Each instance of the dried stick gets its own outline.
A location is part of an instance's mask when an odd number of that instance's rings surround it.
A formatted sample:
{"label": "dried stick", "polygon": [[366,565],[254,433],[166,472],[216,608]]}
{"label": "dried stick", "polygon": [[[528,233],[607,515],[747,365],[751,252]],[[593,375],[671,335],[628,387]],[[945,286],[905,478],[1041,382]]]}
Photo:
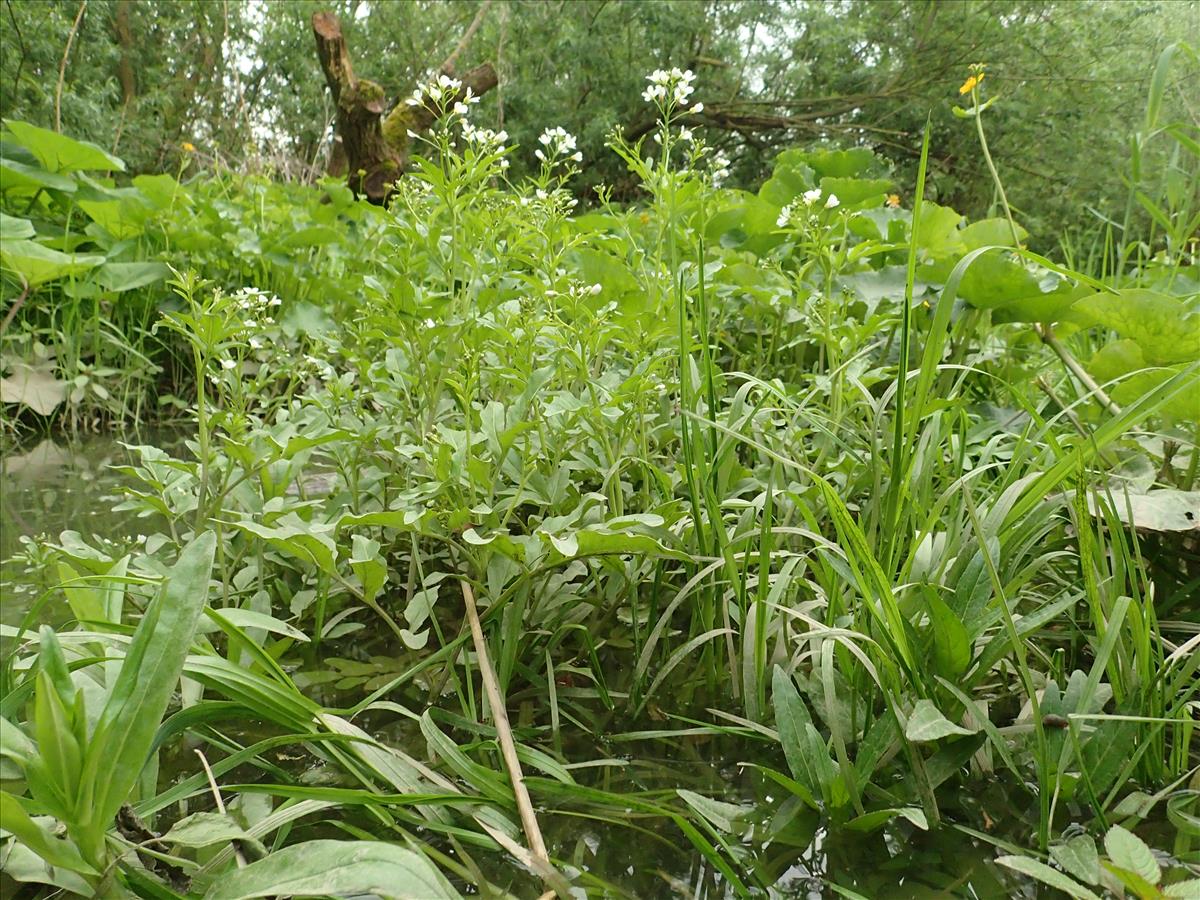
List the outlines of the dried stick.
{"label": "dried stick", "polygon": [[460,581],[467,617],[470,627],[484,687],[491,710],[505,764],[509,774],[522,825],[534,859],[550,869],[549,857],[522,774],[505,707],[496,676],[491,664],[472,589],[465,579]]}
{"label": "dried stick", "polygon": [[77,33],[87,4],[87,0],[82,0],[71,29],[69,33],[66,45],[60,63],[58,78],[55,90],[55,131],[61,134],[61,99],[65,76],[65,70],[74,39]]}
{"label": "dried stick", "polygon": [[453,76],[455,69],[455,64],[458,58],[468,45],[481,24],[493,0],[485,0],[478,8],[475,16],[455,48],[440,67],[440,71],[446,75]]}

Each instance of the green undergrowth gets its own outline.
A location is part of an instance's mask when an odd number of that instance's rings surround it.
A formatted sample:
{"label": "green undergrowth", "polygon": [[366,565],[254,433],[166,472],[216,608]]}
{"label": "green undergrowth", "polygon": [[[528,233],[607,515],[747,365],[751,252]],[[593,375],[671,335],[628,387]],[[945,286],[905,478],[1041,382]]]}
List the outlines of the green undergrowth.
{"label": "green undergrowth", "polygon": [[[573,213],[571,142],[549,131],[539,179],[507,184],[503,136],[467,134],[455,114],[433,135],[386,211],[355,200],[341,183],[305,189],[225,174],[141,176],[116,187],[120,162],[98,148],[12,121],[2,136],[5,295],[22,298],[1,339],[6,432],[185,417],[194,437],[174,452],[131,442],[120,510],[145,517],[147,539],[102,541],[73,532],[25,543],[23,557],[41,592],[23,628],[5,627],[1,688],[5,872],[13,879],[83,893],[226,897],[374,893],[381,896],[531,895],[542,888],[607,897],[693,889],[709,896],[789,896],[788,873],[811,857],[814,835],[882,834],[893,849],[951,833],[986,849],[965,882],[1016,891],[1038,880],[1074,895],[1193,896],[1200,846],[1196,738],[1200,504],[1200,280],[1193,254],[1198,163],[1194,138],[1150,120],[1146,139],[1176,140],[1188,189],[1162,201],[1163,228],[1108,255],[1113,267],[1082,272],[1023,248],[1026,235],[1005,208],[975,222],[923,198],[923,184],[900,186],[869,150],[788,150],[756,194],[719,188],[721,161],[677,124],[688,80],[663,72],[659,131],[641,147],[611,142],[645,190],[643,205]],[[536,816],[661,847],[662,873],[628,872],[564,828],[551,832],[548,865],[532,854],[480,670],[495,669]],[[882,887],[813,866],[814,883],[853,897]],[[464,612],[462,584],[477,597],[490,664],[479,658]],[[725,766],[742,787],[690,777],[683,758]],[[963,116],[980,124],[986,106],[976,84]],[[44,610],[65,599],[70,613],[38,629]]]}

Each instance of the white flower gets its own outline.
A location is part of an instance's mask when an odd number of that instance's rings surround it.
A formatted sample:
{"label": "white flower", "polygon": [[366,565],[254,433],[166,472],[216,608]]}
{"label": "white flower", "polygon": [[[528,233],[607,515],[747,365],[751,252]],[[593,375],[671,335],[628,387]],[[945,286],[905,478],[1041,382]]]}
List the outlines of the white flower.
{"label": "white flower", "polygon": [[832,209],[838,207],[840,203],[836,195],[831,193],[826,200],[824,205],[826,209]]}
{"label": "white flower", "polygon": [[465,117],[469,111],[467,105],[459,100],[453,105],[452,112],[456,115]]}
{"label": "white flower", "polygon": [[224,370],[229,371],[234,369],[237,367],[237,363],[231,359],[221,359],[221,366]]}
{"label": "white flower", "polygon": [[548,199],[548,193],[544,190],[539,188],[535,192],[537,199],[544,201]]}
{"label": "white flower", "polygon": [[538,160],[547,164],[552,168],[568,160],[581,161],[583,156],[576,150],[577,143],[576,137],[562,127],[558,126],[545,129],[537,140],[546,150],[535,149],[535,155]]}
{"label": "white flower", "polygon": [[642,94],[644,101],[664,105],[660,102],[670,98],[672,106],[685,106],[694,89],[692,83],[695,79],[695,74],[689,70],[681,70],[676,67],[669,70],[656,70],[646,77],[650,84]]}
{"label": "white flower", "polygon": [[692,106],[690,110],[691,113],[696,114],[702,113],[704,109],[704,105],[702,102],[698,102]]}
{"label": "white flower", "polygon": [[782,208],[777,219],[777,226],[783,228],[787,226],[790,220],[793,210],[793,205],[789,203]]}
{"label": "white flower", "polygon": [[601,284],[597,283],[591,285],[589,290],[590,294],[594,296],[599,294],[601,292],[602,288]]}
{"label": "white flower", "polygon": [[818,187],[804,192],[802,196],[805,204],[810,206],[815,204],[820,200],[822,192]]}
{"label": "white flower", "polygon": [[693,140],[693,134],[692,130],[686,127],[682,127],[680,131],[679,137],[681,141],[688,142]]}

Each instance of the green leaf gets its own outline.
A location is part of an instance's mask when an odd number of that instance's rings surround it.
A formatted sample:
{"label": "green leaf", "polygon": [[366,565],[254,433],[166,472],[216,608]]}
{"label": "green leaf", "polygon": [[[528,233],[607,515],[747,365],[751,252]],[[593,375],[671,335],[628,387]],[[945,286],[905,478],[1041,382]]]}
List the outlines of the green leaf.
{"label": "green leaf", "polygon": [[83,273],[104,263],[104,257],[97,255],[81,255],[62,253],[29,240],[4,241],[0,248],[0,267],[12,272],[30,287],[36,287],[47,282]]}
{"label": "green leaf", "polygon": [[819,748],[811,746],[809,738],[812,727],[811,717],[790,676],[779,666],[775,666],[772,678],[772,696],[778,732],[788,766],[794,778],[815,797],[824,796],[818,765],[813,753],[824,753],[828,762],[828,750],[823,745]]}
{"label": "green leaf", "polygon": [[923,594],[930,616],[929,632],[932,645],[934,669],[937,674],[954,681],[965,672],[971,663],[972,643],[961,620],[933,590]]}
{"label": "green leaf", "polygon": [[23,194],[35,193],[44,188],[73,194],[78,188],[78,182],[72,177],[48,172],[41,168],[9,159],[0,159],[0,193],[19,192]]}
{"label": "green leaf", "polygon": [[237,522],[235,526],[248,533],[260,537],[285,554],[308,563],[329,574],[335,574],[337,548],[329,533],[334,526],[303,522],[296,513],[289,513],[279,519],[275,527],[253,522]]}
{"label": "green leaf", "polygon": [[1162,888],[1163,896],[1171,898],[1186,898],[1186,900],[1195,900],[1200,897],[1200,879],[1191,879],[1166,885]]}
{"label": "green leaf", "polygon": [[1141,350],[1147,365],[1165,365],[1175,363],[1187,363],[1200,359],[1200,318],[1183,299],[1145,289],[1126,289],[1117,293],[1099,292],[1081,299],[1072,306],[1072,313],[1085,323],[1099,325],[1117,332],[1121,337],[1134,341]]}
{"label": "green leaf", "polygon": [[241,869],[222,875],[205,894],[206,900],[243,900],[269,896],[322,895],[341,896],[372,894],[385,900],[455,900],[460,896],[426,858],[413,851],[379,841],[350,841],[316,840],[287,847]]}
{"label": "green leaf", "polygon": [[[228,624],[240,629],[258,629],[290,638],[299,642],[306,643],[310,641],[310,637],[302,631],[272,616],[249,609],[230,607],[218,611],[210,608],[204,610],[205,614],[216,623],[219,627]],[[211,625],[201,630],[214,630]]]}
{"label": "green leaf", "polygon": [[17,797],[5,791],[0,791],[0,820],[5,830],[11,832],[20,841],[48,864],[66,869],[87,876],[99,875],[82,857],[73,843],[53,836],[30,817]]}
{"label": "green leaf", "polygon": [[743,820],[748,810],[738,805],[712,799],[685,789],[678,789],[677,794],[694,810],[718,830],[728,834],[739,835],[747,829]]}
{"label": "green leaf", "polygon": [[216,536],[211,532],[200,535],[183,549],[176,564],[168,571],[164,585],[134,632],[119,674],[99,718],[86,756],[80,808],[87,811],[91,839],[103,843],[103,835],[136,783],[146,763],[157,730],[176,687],[208,596],[208,584],[216,547]]}
{"label": "green leaf", "polygon": [[184,847],[199,848],[217,845],[224,846],[236,841],[244,846],[248,845],[257,857],[265,857],[267,853],[266,848],[256,839],[250,835],[230,816],[214,812],[200,812],[185,817],[176,822],[162,838],[164,842]]}
{"label": "green leaf", "polygon": [[1000,856],[996,861],[1010,869],[1036,879],[1069,895],[1077,900],[1099,900],[1098,896],[1066,875],[1040,861],[1024,856]]}
{"label": "green leaf", "polygon": [[927,831],[929,826],[925,813],[919,807],[902,807],[871,811],[850,820],[845,826],[849,830],[864,832],[872,832],[898,817],[906,819],[921,830]]}
{"label": "green leaf", "polygon": [[51,130],[38,127],[25,122],[5,119],[4,124],[16,143],[28,149],[48,171],[57,173],[84,170],[125,171],[125,163],[95,144],[70,138]]}
{"label": "green leaf", "polygon": [[935,741],[948,736],[959,736],[975,734],[978,729],[968,729],[950,722],[934,705],[930,700],[922,699],[917,702],[905,728],[905,736],[912,742],[926,742]]}
{"label": "green leaf", "polygon": [[1131,832],[1119,825],[1113,825],[1105,835],[1104,844],[1108,858],[1115,866],[1133,873],[1151,885],[1157,884],[1161,877],[1161,869],[1150,848],[1139,838]]}
{"label": "green leaf", "polygon": [[30,220],[23,218],[11,216],[0,211],[0,240],[7,241],[19,240],[34,237],[36,232]]}
{"label": "green leaf", "polygon": [[1094,840],[1088,834],[1079,834],[1065,842],[1051,846],[1050,854],[1062,869],[1086,884],[1097,884],[1100,876],[1099,855]]}
{"label": "green leaf", "polygon": [[154,262],[140,262],[118,263],[107,262],[94,273],[95,280],[107,291],[122,292],[153,284],[163,280],[171,274],[169,267],[162,263]]}

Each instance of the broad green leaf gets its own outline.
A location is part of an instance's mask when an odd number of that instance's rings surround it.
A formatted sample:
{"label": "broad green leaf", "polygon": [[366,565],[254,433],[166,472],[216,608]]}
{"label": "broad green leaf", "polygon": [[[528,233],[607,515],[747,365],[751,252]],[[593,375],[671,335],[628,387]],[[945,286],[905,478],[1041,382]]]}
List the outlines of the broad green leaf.
{"label": "broad green leaf", "polygon": [[455,900],[460,896],[425,857],[413,851],[380,841],[313,840],[285,848],[245,867],[225,874],[214,882],[205,895],[206,900],[248,900],[255,897],[313,895],[345,896],[372,894],[385,900]]}
{"label": "broad green leaf", "polygon": [[1079,834],[1060,844],[1051,845],[1050,852],[1051,857],[1068,873],[1086,884],[1097,884],[1100,877],[1099,855],[1094,840],[1088,834]]}
{"label": "broad green leaf", "polygon": [[125,171],[125,165],[123,161],[94,144],[73,139],[48,129],[41,128],[25,122],[14,120],[4,120],[5,127],[17,143],[29,150],[49,172],[64,172],[84,170]]}
{"label": "broad green leaf", "polygon": [[922,205],[917,233],[919,249],[930,258],[937,259],[956,257],[965,251],[958,226],[963,220],[963,216],[954,210],[926,200]]}
{"label": "broad green leaf", "polygon": [[141,194],[134,189],[104,190],[89,188],[87,197],[82,190],[75,202],[91,219],[113,237],[122,240],[139,236],[145,232],[145,223],[151,212]]}
{"label": "broad green leaf", "polygon": [[1105,835],[1104,844],[1108,858],[1114,865],[1133,873],[1151,885],[1157,884],[1161,877],[1161,869],[1150,848],[1138,837],[1121,826],[1113,824]]}
{"label": "broad green leaf", "polygon": [[1183,299],[1145,289],[1126,289],[1118,293],[1098,292],[1077,301],[1071,311],[1083,321],[1116,331],[1121,337],[1136,342],[1147,365],[1166,365],[1174,363],[1189,363],[1200,359],[1200,314],[1195,313]]}
{"label": "broad green leaf", "polygon": [[[1108,391],[1114,400],[1122,404],[1131,404],[1184,370],[1184,365],[1155,367],[1148,363],[1140,345],[1134,340],[1124,339],[1107,343],[1086,363],[1086,368],[1101,385],[1113,382]],[[1200,423],[1200,373],[1193,373],[1188,380],[1188,385],[1163,407],[1163,413],[1173,419]]]}
{"label": "broad green leaf", "polygon": [[1036,879],[1065,893],[1076,900],[1099,900],[1098,896],[1063,873],[1029,856],[998,856],[996,862],[1020,873]]}
{"label": "broad green leaf", "polygon": [[98,721],[85,760],[80,808],[88,811],[89,838],[103,842],[103,834],[129,796],[146,763],[157,730],[176,687],[208,596],[209,580],[216,547],[216,535],[211,532],[200,535],[184,548],[174,566],[168,571],[164,585],[135,630],[119,674]]}
{"label": "broad green leaf", "polygon": [[[1012,236],[1012,230],[1007,219],[1000,217],[993,217],[972,223],[963,228],[959,233],[959,237],[967,251],[986,246],[1014,246]],[[1028,236],[1028,232],[1018,224],[1017,229],[1018,239],[1023,242]]]}
{"label": "broad green leaf", "polygon": [[0,246],[0,267],[13,273],[32,288],[48,282],[85,272],[105,263],[104,257],[97,255],[82,255],[63,253],[29,240],[4,241]]}
{"label": "broad green leaf", "polygon": [[182,187],[176,179],[168,174],[144,175],[134,177],[132,183],[149,202],[151,206],[157,209],[167,208],[177,202],[188,204],[191,198],[186,189]]}
{"label": "broad green leaf", "polygon": [[1191,879],[1162,886],[1163,896],[1170,898],[1183,898],[1183,900],[1195,900],[1200,897],[1200,879]]}
{"label": "broad green leaf", "polygon": [[905,736],[912,742],[928,742],[951,736],[973,735],[979,729],[968,729],[950,722],[929,699],[920,699],[916,704],[905,728]]}
{"label": "broad green leaf", "polygon": [[199,848],[217,845],[225,846],[237,840],[244,848],[252,848],[257,859],[266,855],[266,850],[261,843],[250,835],[230,816],[215,812],[199,812],[185,817],[176,822],[162,838],[162,842],[184,847]]}
{"label": "broad green leaf", "polygon": [[27,165],[16,160],[0,159],[0,193],[16,192],[25,195],[48,189],[60,191],[64,193],[74,193],[78,188],[78,182],[70,176],[53,173],[36,166]]}
{"label": "broad green leaf", "polygon": [[24,218],[16,217],[0,212],[0,240],[7,241],[21,240],[34,237],[36,232],[30,220]]}
{"label": "broad green leaf", "polygon": [[136,262],[120,263],[106,262],[94,274],[95,281],[107,291],[122,292],[134,289],[165,280],[171,273],[169,267],[162,263],[154,262]]}
{"label": "broad green leaf", "polygon": [[279,242],[278,247],[285,249],[308,248],[335,243],[343,240],[343,234],[336,229],[323,225],[314,225],[290,232]]}

